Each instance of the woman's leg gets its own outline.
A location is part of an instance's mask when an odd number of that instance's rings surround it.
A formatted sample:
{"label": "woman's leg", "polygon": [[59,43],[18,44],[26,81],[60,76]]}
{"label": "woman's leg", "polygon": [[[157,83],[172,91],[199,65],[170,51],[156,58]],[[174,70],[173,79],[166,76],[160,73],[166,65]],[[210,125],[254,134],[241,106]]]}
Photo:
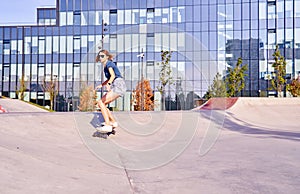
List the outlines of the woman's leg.
{"label": "woman's leg", "polygon": [[104,101],[100,100],[98,102],[98,106],[99,106],[103,117],[107,126],[108,125],[110,124],[109,121],[109,114],[107,110],[106,105],[102,102]]}
{"label": "woman's leg", "polygon": [[[105,121],[107,120],[105,120],[107,113],[109,118],[107,119],[112,122],[115,122],[114,118],[112,117],[111,113],[105,103],[103,107],[103,103],[102,100],[99,100],[98,102],[98,106],[100,109],[104,119]],[[104,107],[106,108],[103,108]]]}
{"label": "woman's leg", "polygon": [[[104,119],[106,124],[109,125],[110,123],[110,121],[114,123],[115,121],[114,117],[112,116],[111,111],[105,106],[108,104],[112,102],[117,99],[120,95],[115,93],[111,91],[107,93],[102,97],[101,101],[104,106],[106,111],[103,111],[105,115],[105,117],[103,114]],[[102,111],[102,106],[101,109]]]}
{"label": "woman's leg", "polygon": [[108,109],[110,108],[107,108],[107,112],[109,117],[110,122],[112,123],[116,122],[113,116],[112,115],[110,110]]}

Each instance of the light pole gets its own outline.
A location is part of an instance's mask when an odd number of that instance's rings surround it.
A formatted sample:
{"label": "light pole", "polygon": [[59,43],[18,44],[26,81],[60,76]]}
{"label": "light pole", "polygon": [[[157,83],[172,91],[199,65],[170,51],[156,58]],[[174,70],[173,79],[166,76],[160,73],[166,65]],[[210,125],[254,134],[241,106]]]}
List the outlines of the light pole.
{"label": "light pole", "polygon": [[102,31],[101,36],[102,34],[101,41],[101,49],[105,48],[104,47],[104,39],[105,35],[103,34],[109,29],[106,28],[107,24],[106,21],[105,23],[103,18],[102,21]]}
{"label": "light pole", "polygon": [[[104,48],[104,36],[105,38],[104,32],[105,32],[109,29],[105,28],[107,25],[108,24],[104,22],[104,19],[102,19],[102,26],[101,41],[101,47],[98,49],[103,50]],[[101,76],[101,84],[102,84],[104,79],[103,78],[103,69],[102,67]],[[103,87],[101,87],[101,98],[103,95]]]}
{"label": "light pole", "polygon": [[143,47],[141,52],[142,53],[136,56],[140,58],[141,58],[142,62],[141,69],[141,108],[143,112],[144,110],[144,94],[143,79],[144,81],[143,72],[143,62],[144,56]]}

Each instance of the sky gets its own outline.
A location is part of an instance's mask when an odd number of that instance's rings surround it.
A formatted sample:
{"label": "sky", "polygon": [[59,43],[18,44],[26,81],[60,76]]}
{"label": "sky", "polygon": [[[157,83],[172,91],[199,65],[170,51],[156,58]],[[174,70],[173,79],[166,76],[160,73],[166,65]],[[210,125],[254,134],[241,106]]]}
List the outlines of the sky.
{"label": "sky", "polygon": [[37,12],[37,8],[40,7],[55,7],[56,5],[56,0],[4,0],[1,1],[0,10],[0,25],[16,25],[23,24],[27,25],[32,24],[36,24]]}

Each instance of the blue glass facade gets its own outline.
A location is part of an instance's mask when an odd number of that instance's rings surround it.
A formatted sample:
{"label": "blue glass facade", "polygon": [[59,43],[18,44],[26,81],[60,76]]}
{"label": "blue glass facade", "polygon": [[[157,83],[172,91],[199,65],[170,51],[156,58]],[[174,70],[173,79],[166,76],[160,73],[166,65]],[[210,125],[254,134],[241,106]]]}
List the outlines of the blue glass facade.
{"label": "blue glass facade", "polygon": [[[49,104],[49,99],[41,87],[42,82],[50,77],[56,77],[59,84],[59,93],[56,103],[56,110],[67,111],[78,105],[78,99],[82,84],[93,85],[101,80],[101,65],[95,62],[95,56],[100,46],[115,54],[115,60],[125,78],[128,90],[126,95],[110,106],[116,106],[120,110],[131,110],[131,94],[141,77],[142,71],[141,66],[143,62],[143,74],[145,78],[149,79],[152,87],[155,91],[155,101],[160,102],[160,95],[156,88],[159,83],[159,68],[156,64],[160,61],[160,50],[173,50],[171,64],[173,71],[174,84],[168,87],[167,96],[167,109],[189,109],[194,107],[196,100],[204,95],[217,72],[225,76],[227,67],[235,64],[239,57],[243,58],[243,63],[248,65],[245,89],[241,92],[241,96],[268,96],[269,83],[268,77],[272,74],[273,53],[277,43],[287,62],[287,79],[292,78],[300,73],[300,0],[193,0],[189,1],[179,0],[164,1],[158,0],[57,0],[57,8],[38,8],[37,26],[0,26],[0,90],[1,95],[16,98],[16,92],[23,72],[24,73],[28,90],[26,92],[25,100],[45,105]],[[143,50],[146,56],[143,61],[136,56]]]}

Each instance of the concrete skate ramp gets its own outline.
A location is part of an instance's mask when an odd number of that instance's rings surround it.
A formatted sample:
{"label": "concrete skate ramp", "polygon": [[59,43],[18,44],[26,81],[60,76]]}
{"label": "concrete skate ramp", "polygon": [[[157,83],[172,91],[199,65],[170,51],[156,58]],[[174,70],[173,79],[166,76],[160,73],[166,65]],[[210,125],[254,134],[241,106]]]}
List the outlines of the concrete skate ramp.
{"label": "concrete skate ramp", "polygon": [[37,107],[28,103],[24,102],[20,100],[7,98],[0,98],[0,105],[4,108],[6,112],[49,112],[45,110]]}
{"label": "concrete skate ramp", "polygon": [[[295,123],[300,123],[300,98],[248,98],[240,97],[233,106],[226,111],[228,120],[231,120],[246,126],[256,125],[263,126],[268,126],[281,132],[290,130],[291,131],[300,131],[300,126],[295,125]],[[233,125],[232,127],[234,130],[235,128]]]}
{"label": "concrete skate ramp", "polygon": [[[0,115],[0,193],[132,193],[260,193],[298,193],[300,189],[299,181],[300,169],[300,130],[299,99],[265,99],[239,98],[233,106],[226,110],[207,110],[163,112],[113,112],[120,125],[117,129],[117,134],[104,139],[93,137],[95,123],[100,113],[47,113],[37,112],[31,113],[11,112]],[[176,149],[179,153],[173,158],[162,162],[155,168],[132,170],[132,164],[138,164],[143,161],[148,165],[165,157]],[[102,154],[110,154],[114,160],[119,160],[123,167],[117,167],[103,159]],[[210,143],[210,150],[204,155],[199,154],[203,146],[203,142]],[[133,150],[147,153],[141,157],[128,152]],[[221,121],[215,119],[223,116],[222,125],[215,125]],[[151,150],[155,150],[154,155],[157,160],[153,160]],[[165,152],[160,152],[159,148],[166,147]]]}

